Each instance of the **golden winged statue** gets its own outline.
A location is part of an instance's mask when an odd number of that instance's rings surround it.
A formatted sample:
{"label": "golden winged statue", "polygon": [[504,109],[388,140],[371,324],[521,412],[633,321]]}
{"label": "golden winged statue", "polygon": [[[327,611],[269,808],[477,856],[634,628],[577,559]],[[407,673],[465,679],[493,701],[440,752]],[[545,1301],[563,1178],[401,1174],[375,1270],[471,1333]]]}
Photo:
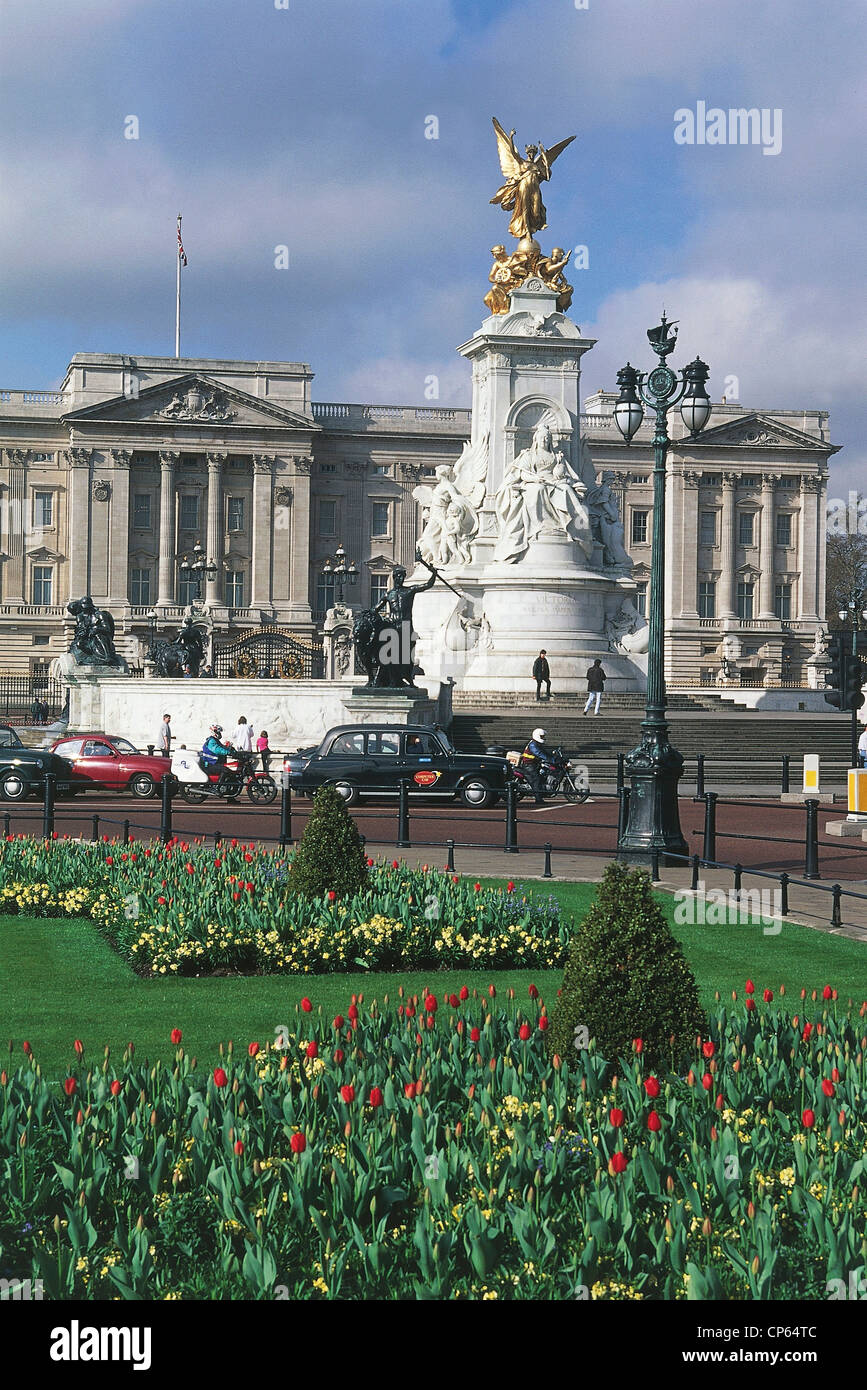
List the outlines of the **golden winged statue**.
{"label": "golden winged statue", "polygon": [[505,182],[490,201],[513,213],[509,226],[510,234],[526,243],[532,241],[534,234],[547,226],[546,210],[541,197],[540,186],[542,182],[550,179],[552,166],[557,158],[576,137],[571,136],[547,149],[542,145],[526,145],[524,158],[520,155],[515,144],[515,129],[507,134],[494,116],[492,120],[496,134],[499,160]]}

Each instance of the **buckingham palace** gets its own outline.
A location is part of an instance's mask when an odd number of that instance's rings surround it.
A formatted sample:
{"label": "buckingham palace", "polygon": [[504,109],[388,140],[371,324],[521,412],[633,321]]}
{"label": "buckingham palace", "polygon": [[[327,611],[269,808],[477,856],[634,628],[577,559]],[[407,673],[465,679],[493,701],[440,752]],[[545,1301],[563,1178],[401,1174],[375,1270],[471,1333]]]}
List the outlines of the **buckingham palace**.
{"label": "buckingham palace", "polygon": [[[313,372],[307,364],[76,353],[58,390],[0,389],[0,631],[5,672],[40,673],[67,648],[72,624],[65,605],[87,592],[114,616],[118,650],[139,669],[154,639],[175,632],[196,591],[196,579],[180,567],[197,545],[214,564],[201,593],[215,641],[225,642],[262,625],[275,625],[309,640],[315,638],[336,595],[327,564],[341,544],[358,577],[344,597],[357,608],[376,604],[384,595],[394,565],[411,567],[424,516],[412,492],[442,464],[455,462],[471,430],[469,409],[320,402],[312,399]],[[722,400],[698,440],[687,439],[679,420],[668,459],[666,586],[666,677],[674,686],[709,683],[718,670],[724,643],[740,685],[800,685],[824,610],[825,506],[831,444],[827,411],[754,409]],[[579,424],[599,474],[607,470],[619,505],[640,611],[646,610],[652,528],[652,429],[646,421],[628,448],[614,426],[615,393],[599,390],[585,398]]]}

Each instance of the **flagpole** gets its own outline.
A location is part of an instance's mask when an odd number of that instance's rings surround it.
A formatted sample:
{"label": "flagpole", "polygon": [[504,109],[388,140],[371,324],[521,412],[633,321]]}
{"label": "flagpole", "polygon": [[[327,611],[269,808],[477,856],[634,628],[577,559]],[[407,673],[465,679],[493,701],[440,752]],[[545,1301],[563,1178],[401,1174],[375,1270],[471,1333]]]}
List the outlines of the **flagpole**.
{"label": "flagpole", "polygon": [[176,272],[176,321],[175,344],[175,356],[178,360],[180,356],[180,312],[181,290],[181,265],[180,242],[181,215],[178,214],[177,224],[178,226],[178,240],[179,244],[176,250],[176,259],[177,263]]}

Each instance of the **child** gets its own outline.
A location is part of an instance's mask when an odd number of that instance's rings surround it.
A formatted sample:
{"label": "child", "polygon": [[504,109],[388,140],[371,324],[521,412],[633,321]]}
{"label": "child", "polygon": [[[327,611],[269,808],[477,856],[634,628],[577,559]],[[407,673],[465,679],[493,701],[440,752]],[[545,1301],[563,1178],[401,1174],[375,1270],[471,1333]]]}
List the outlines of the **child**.
{"label": "child", "polygon": [[262,730],[259,735],[256,741],[256,748],[261,757],[263,772],[268,775],[269,770],[270,752],[268,740],[268,734],[266,730]]}

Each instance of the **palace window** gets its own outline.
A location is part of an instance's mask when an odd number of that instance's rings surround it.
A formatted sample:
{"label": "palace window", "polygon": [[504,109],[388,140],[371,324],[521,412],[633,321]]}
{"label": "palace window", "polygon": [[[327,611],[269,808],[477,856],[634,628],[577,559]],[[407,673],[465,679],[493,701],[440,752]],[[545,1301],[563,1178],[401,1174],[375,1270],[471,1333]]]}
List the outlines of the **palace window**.
{"label": "palace window", "polygon": [[322,499],[319,502],[319,534],[323,536],[334,536],[336,529],[336,500]]}
{"label": "palace window", "polygon": [[335,582],[333,577],[329,578],[319,575],[317,582],[316,611],[318,616],[324,616],[330,608],[334,606],[335,600]]}
{"label": "palace window", "polygon": [[226,606],[232,608],[240,608],[244,606],[244,573],[240,570],[228,570],[225,576],[225,598]]}
{"label": "palace window", "polygon": [[648,539],[648,518],[649,514],[647,510],[641,510],[633,509],[631,514],[632,518],[631,525],[631,544],[646,544]]}
{"label": "palace window", "polygon": [[38,634],[33,636],[33,646],[48,646],[50,643],[50,639],[48,635],[44,634]]}
{"label": "palace window", "polygon": [[749,547],[754,546],[754,512],[739,512],[739,524],[738,541],[739,545]]}
{"label": "palace window", "polygon": [[151,494],[133,494],[133,529],[150,530],[152,525],[151,516]]}
{"label": "palace window", "polygon": [[46,452],[36,452],[31,456],[31,461],[36,462],[45,462],[53,460],[53,455]]}
{"label": "palace window", "polygon": [[32,601],[34,605],[50,606],[53,601],[53,568],[49,566],[34,566],[32,574]]}
{"label": "palace window", "polygon": [[792,514],[779,512],[776,517],[776,542],[779,547],[790,547],[792,544]]}
{"label": "palace window", "polygon": [[774,606],[775,616],[782,621],[787,621],[791,619],[792,615],[791,592],[792,587],[790,583],[775,584],[775,599]]}
{"label": "palace window", "polygon": [[781,488],[791,488],[793,489],[799,486],[800,482],[800,478],[796,476],[786,475],[780,478],[778,485]]}
{"label": "palace window", "polygon": [[198,494],[185,494],[180,497],[180,530],[186,532],[193,532],[199,530],[199,499]]}
{"label": "palace window", "polygon": [[150,577],[151,573],[149,568],[132,568],[130,576],[130,601],[133,605],[142,606],[149,605],[151,601],[150,592]]}
{"label": "palace window", "polygon": [[34,526],[38,529],[53,527],[53,493],[49,491],[35,491],[34,496]]}
{"label": "palace window", "polygon": [[391,469],[390,465],[382,464],[377,464],[373,466],[372,473],[376,476],[391,476]]}
{"label": "palace window", "polygon": [[752,488],[758,486],[758,478],[755,476],[751,476],[743,475],[739,480],[739,486],[746,488]]}
{"label": "palace window", "polygon": [[700,525],[699,544],[707,546],[715,546],[716,542],[716,519],[717,515],[716,511],[710,510],[711,511],[704,510],[700,512]]}
{"label": "palace window", "polygon": [[227,531],[232,532],[244,531],[244,496],[230,496],[227,500]]}
{"label": "palace window", "polygon": [[332,463],[321,463],[319,466],[319,472],[325,474],[332,474],[336,473],[336,464]]}
{"label": "palace window", "polygon": [[389,581],[389,575],[386,573],[373,573],[370,578],[370,607],[375,608],[384,599],[388,589]]}
{"label": "palace window", "polygon": [[371,534],[375,537],[386,537],[389,533],[390,504],[386,502],[372,502],[372,517]]}
{"label": "palace window", "polygon": [[635,606],[636,610],[641,616],[646,618],[647,614],[648,581],[637,582],[636,589]]}
{"label": "palace window", "polygon": [[715,618],[715,581],[700,581],[698,587],[698,610],[700,618]]}
{"label": "palace window", "polygon": [[744,580],[737,583],[737,614],[739,619],[743,621],[752,621],[753,615],[754,585],[752,581]]}
{"label": "palace window", "polygon": [[197,596],[197,583],[195,579],[191,577],[178,576],[178,603],[182,606],[189,606]]}

